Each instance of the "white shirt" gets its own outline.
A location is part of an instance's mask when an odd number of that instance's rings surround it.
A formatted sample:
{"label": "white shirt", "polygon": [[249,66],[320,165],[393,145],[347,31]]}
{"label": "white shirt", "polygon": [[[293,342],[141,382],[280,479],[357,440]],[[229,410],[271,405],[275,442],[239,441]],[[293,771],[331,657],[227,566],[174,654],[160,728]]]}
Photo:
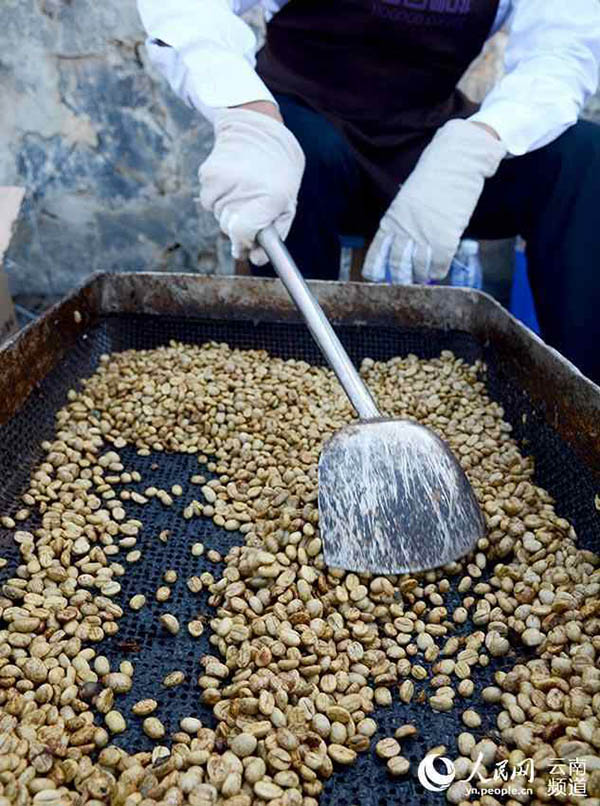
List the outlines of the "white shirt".
{"label": "white shirt", "polygon": [[[505,59],[506,74],[491,91],[472,120],[488,124],[496,130],[511,154],[520,155],[550,143],[576,122],[587,100],[597,90],[600,61],[600,0],[500,0],[499,9],[490,36],[508,21],[510,30]],[[273,97],[254,69],[256,41],[253,31],[238,15],[260,4],[269,20],[288,0],[137,0],[140,14],[148,35],[147,46],[150,58],[167,79],[177,94],[211,119],[215,109],[260,100],[273,101]],[[160,47],[152,39],[160,39],[172,47]]]}

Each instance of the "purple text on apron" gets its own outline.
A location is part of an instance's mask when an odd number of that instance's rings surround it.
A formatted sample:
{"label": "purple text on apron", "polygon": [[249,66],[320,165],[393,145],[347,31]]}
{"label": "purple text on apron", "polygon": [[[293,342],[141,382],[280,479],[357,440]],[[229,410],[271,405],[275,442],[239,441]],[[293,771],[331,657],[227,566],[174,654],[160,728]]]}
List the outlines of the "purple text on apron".
{"label": "purple text on apron", "polygon": [[470,0],[371,0],[371,11],[374,16],[415,27],[433,27],[459,30],[463,28],[470,10]]}
{"label": "purple text on apron", "polygon": [[404,8],[413,11],[464,14],[469,13],[471,9],[471,0],[382,0],[385,4]]}

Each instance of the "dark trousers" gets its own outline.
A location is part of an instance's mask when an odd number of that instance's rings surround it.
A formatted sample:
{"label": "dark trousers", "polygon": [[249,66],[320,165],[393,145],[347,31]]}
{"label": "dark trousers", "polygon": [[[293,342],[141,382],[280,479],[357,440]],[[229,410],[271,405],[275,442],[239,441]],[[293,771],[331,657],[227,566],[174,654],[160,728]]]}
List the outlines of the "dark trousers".
{"label": "dark trousers", "polygon": [[[594,381],[600,384],[600,126],[580,121],[550,145],[521,157],[505,160],[494,178],[488,180],[467,234],[478,239],[498,239],[521,235],[527,242],[528,271],[543,337]],[[383,196],[374,188],[341,134],[325,118],[287,96],[278,96],[281,112],[286,123],[298,139],[306,156],[306,168],[299,195],[297,214],[287,240],[288,247],[306,278],[337,279],[340,260],[340,234],[372,236],[391,199]],[[267,267],[256,274],[271,275],[271,270]]]}

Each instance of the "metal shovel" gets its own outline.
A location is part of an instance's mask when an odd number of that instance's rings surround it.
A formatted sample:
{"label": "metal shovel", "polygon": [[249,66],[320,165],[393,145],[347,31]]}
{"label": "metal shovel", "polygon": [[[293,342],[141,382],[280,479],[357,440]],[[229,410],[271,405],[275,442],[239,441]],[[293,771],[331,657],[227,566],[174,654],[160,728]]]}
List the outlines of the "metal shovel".
{"label": "metal shovel", "polygon": [[471,551],[485,530],[483,517],[468,479],[447,445],[428,428],[413,421],[381,417],[374,401],[274,227],[270,226],[260,232],[257,239],[306,322],[316,342],[331,366],[361,420],[337,431],[324,445],[319,462],[319,523],[325,559],[328,565],[354,571],[393,574],[425,570],[445,565]]}

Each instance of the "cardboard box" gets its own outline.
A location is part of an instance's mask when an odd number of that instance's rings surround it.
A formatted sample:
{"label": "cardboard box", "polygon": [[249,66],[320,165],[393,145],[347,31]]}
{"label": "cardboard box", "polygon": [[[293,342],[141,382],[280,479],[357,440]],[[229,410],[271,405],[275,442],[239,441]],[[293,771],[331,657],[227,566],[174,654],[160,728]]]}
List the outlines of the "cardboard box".
{"label": "cardboard box", "polygon": [[17,219],[24,194],[24,188],[18,187],[5,187],[0,187],[0,344],[18,328],[13,302],[9,292],[8,279],[3,269],[3,261],[4,255],[9,245],[15,223]]}

